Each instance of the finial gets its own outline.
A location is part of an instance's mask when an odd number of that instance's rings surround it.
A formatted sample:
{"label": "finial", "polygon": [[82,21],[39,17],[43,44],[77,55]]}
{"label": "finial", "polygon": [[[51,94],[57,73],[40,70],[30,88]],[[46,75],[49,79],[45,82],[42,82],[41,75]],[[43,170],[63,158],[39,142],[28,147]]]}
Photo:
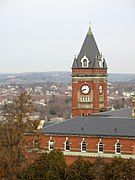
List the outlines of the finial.
{"label": "finial", "polygon": [[92,34],[91,25],[91,23],[89,23],[89,29],[87,34],[90,35]]}

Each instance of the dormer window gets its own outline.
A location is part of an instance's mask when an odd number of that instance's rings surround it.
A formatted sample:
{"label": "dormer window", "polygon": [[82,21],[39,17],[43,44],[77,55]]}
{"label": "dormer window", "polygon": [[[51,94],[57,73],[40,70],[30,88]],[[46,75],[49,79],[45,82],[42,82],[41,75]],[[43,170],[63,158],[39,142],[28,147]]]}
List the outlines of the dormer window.
{"label": "dormer window", "polygon": [[82,67],[83,68],[88,68],[89,62],[90,62],[86,56],[85,56],[81,59]]}
{"label": "dormer window", "polygon": [[103,68],[104,62],[103,54],[101,53],[98,57],[98,64],[100,68]]}

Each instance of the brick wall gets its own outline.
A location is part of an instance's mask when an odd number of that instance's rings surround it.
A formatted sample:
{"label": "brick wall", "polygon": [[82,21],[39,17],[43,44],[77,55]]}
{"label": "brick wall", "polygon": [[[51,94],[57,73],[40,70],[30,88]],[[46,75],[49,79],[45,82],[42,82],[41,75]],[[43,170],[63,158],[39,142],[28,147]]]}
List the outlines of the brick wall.
{"label": "brick wall", "polygon": [[[106,69],[73,69],[72,72],[73,77],[72,82],[72,115],[73,117],[77,116],[81,116],[82,114],[87,115],[91,115],[91,114],[100,112],[101,108],[100,109],[99,94],[99,86],[102,85],[103,91],[103,105],[102,109],[107,109],[107,79],[103,76],[108,74]],[[91,102],[92,106],[92,107],[88,109],[84,108],[79,108],[78,105],[78,92],[82,93],[81,92],[81,88],[83,84],[87,84],[91,89],[93,93],[93,101]],[[89,75],[101,75],[101,77],[92,77]],[[88,75],[86,78],[85,75]],[[80,77],[77,76],[80,75]],[[90,94],[91,93],[87,94],[90,95]]]}
{"label": "brick wall", "polygon": [[[66,140],[67,137],[70,143],[70,151],[68,152],[76,152],[76,154],[80,152],[81,152],[81,143],[84,137],[84,141],[87,143],[86,154],[89,153],[98,153],[98,142],[101,140],[103,142],[104,146],[104,150],[103,154],[110,154],[115,155],[115,143],[119,140],[121,147],[121,154],[124,155],[124,154],[131,155],[135,155],[135,139],[127,138],[108,137],[98,137],[80,136],[66,136],[50,135],[46,135],[42,134],[38,137],[40,141],[40,149],[43,150],[48,151],[48,143],[50,139],[50,137],[54,140],[55,144],[54,145],[54,149],[60,149],[63,151],[65,151],[64,147],[64,143]],[[68,163],[69,164],[74,161],[77,157],[69,154],[68,157],[66,154],[66,160]],[[31,136],[30,138],[27,138],[27,140],[33,142],[33,140],[36,138]],[[84,159],[94,159],[91,157],[87,157],[87,154],[85,158],[83,155]],[[85,152],[82,154],[85,155]],[[27,144],[31,144],[33,143],[29,143]]]}

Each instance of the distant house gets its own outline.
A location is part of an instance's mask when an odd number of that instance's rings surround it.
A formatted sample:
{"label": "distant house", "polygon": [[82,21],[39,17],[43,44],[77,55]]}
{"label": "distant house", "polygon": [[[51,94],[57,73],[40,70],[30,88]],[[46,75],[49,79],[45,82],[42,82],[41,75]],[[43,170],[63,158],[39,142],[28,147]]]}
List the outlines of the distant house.
{"label": "distant house", "polygon": [[133,96],[134,94],[135,96],[135,92],[133,91],[129,91],[131,92],[123,92],[123,96],[125,97],[129,97],[128,98]]}

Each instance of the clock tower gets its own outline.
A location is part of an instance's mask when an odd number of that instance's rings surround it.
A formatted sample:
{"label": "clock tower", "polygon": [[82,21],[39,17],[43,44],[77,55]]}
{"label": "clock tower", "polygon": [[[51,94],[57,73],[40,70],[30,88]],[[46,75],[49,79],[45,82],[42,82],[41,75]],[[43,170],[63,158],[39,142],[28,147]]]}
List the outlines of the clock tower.
{"label": "clock tower", "polygon": [[89,29],[81,49],[79,54],[78,56],[74,58],[74,61],[72,67],[72,115],[73,117],[78,116],[85,116],[107,110],[107,65],[102,53],[100,53],[90,27],[89,28]]}

